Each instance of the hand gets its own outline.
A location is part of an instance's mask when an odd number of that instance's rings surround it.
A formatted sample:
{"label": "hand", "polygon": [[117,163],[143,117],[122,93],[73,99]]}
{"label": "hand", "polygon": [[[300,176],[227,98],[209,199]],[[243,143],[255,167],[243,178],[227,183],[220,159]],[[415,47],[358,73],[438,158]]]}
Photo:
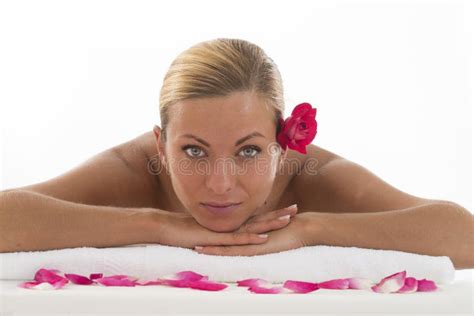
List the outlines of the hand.
{"label": "hand", "polygon": [[308,242],[315,239],[314,235],[318,233],[318,226],[315,222],[314,214],[310,212],[306,212],[294,216],[288,225],[281,229],[270,232],[267,242],[254,245],[239,245],[217,246],[205,246],[204,244],[202,249],[196,249],[197,252],[203,254],[229,256],[249,256],[260,255],[270,253],[274,253],[312,245]]}
{"label": "hand", "polygon": [[[268,213],[257,215],[251,217],[243,224],[239,228],[236,232],[247,232],[260,234],[268,232],[274,230],[280,229],[286,226],[290,223],[291,219],[297,213],[298,209],[296,204],[295,204],[288,207],[276,210]],[[280,217],[288,215],[291,216],[280,219]]]}
{"label": "hand", "polygon": [[163,211],[152,214],[156,220],[154,226],[159,227],[156,231],[157,234],[154,239],[159,244],[179,247],[190,248],[200,245],[237,245],[260,244],[265,243],[267,238],[258,237],[259,233],[253,232],[237,231],[225,233],[214,232],[204,227],[197,222],[192,215],[185,213],[179,213]]}

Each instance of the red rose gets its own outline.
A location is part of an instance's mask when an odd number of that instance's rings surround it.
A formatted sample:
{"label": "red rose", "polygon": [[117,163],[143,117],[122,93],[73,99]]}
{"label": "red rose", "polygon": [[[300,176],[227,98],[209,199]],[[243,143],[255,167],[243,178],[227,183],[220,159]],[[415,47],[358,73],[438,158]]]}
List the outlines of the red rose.
{"label": "red rose", "polygon": [[317,131],[317,121],[315,120],[316,112],[316,108],[314,108],[308,103],[301,103],[294,108],[290,117],[289,117],[284,121],[280,117],[279,122],[281,129],[277,137],[277,141],[284,151],[288,147],[291,149],[296,150],[306,155],[306,146],[312,142],[316,135]]}

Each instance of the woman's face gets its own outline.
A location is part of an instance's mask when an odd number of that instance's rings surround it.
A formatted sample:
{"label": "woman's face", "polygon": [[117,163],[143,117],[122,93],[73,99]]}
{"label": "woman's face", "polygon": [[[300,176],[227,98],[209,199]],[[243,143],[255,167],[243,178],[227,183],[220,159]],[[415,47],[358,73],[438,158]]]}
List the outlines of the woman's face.
{"label": "woman's face", "polygon": [[[165,159],[173,188],[180,201],[199,224],[211,230],[219,232],[228,232],[236,230],[250,217],[259,211],[271,192],[280,158],[280,148],[275,141],[276,128],[270,108],[266,107],[256,95],[249,92],[237,92],[225,97],[207,98],[183,101],[175,104],[170,108],[170,118],[167,129],[167,138],[165,143],[158,141],[159,152]],[[229,213],[223,212],[216,213],[207,209],[202,203],[241,203]]]}

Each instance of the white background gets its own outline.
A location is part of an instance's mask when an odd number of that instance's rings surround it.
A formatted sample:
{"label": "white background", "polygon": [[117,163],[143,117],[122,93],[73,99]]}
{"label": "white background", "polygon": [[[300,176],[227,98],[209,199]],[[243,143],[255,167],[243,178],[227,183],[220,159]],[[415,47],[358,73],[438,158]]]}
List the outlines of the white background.
{"label": "white background", "polygon": [[154,122],[159,124],[158,97],[163,78],[170,64],[179,53],[199,42],[219,37],[234,37],[248,40],[262,47],[278,65],[283,78],[287,103],[286,116],[300,102],[309,102],[317,108],[318,132],[314,143],[364,166],[395,187],[421,197],[455,201],[472,211],[472,59],[473,9],[470,1],[221,1],[0,1],[0,99],[1,149],[0,188],[5,189],[41,182],[67,171],[98,152],[128,140],[152,129]]}

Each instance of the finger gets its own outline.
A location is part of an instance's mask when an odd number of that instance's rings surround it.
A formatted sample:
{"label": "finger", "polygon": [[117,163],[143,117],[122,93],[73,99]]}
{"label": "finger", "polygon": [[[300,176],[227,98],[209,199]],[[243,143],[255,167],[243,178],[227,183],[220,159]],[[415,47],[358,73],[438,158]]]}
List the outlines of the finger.
{"label": "finger", "polygon": [[242,232],[257,233],[255,234],[265,233],[274,230],[280,229],[286,226],[290,223],[290,214],[286,215],[276,219],[273,219],[265,221],[251,222],[242,227]]}
{"label": "finger", "polygon": [[206,245],[213,245],[217,246],[222,245],[239,245],[260,244],[265,243],[268,239],[268,234],[263,234],[244,232],[234,232],[232,233],[216,233],[213,238],[206,243]]}
{"label": "finger", "polygon": [[297,204],[293,204],[293,205],[264,214],[257,216],[252,220],[255,221],[264,221],[278,218],[282,216],[288,215],[293,216],[297,213]]}
{"label": "finger", "polygon": [[290,221],[290,217],[295,215],[297,212],[297,205],[295,204],[286,208],[280,209],[267,214],[262,215],[259,217],[252,218],[242,225],[237,231],[238,232],[265,233],[272,230],[282,228],[286,226]]}
{"label": "finger", "polygon": [[243,246],[206,246],[199,248],[195,246],[195,251],[201,254],[213,255],[224,256],[251,256],[256,255],[262,252],[262,248],[257,245],[245,245]]}

